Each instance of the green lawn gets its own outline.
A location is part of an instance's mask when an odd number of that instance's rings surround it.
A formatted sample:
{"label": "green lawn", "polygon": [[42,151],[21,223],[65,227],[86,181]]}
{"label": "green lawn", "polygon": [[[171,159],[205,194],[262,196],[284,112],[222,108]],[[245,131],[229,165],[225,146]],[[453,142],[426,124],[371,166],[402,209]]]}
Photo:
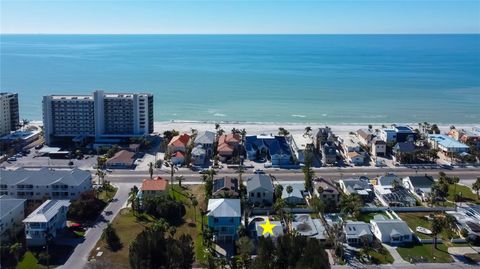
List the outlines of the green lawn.
{"label": "green lawn", "polygon": [[368,253],[372,258],[372,262],[375,264],[390,264],[394,262],[394,260],[390,253],[389,254],[388,250],[384,249],[385,251],[384,250],[385,255],[382,254],[378,251],[374,250],[370,250]]}
{"label": "green lawn", "polygon": [[[416,232],[416,227],[419,226],[429,229],[430,229],[431,225],[429,221],[424,217],[429,215],[434,212],[400,212],[396,214],[408,224],[408,225],[417,236],[422,239],[431,239],[434,237],[422,233]],[[439,237],[445,240],[449,240],[448,233],[446,230],[443,230]]]}
{"label": "green lawn", "polygon": [[368,223],[369,223],[371,219],[373,219],[375,215],[381,215],[385,217],[385,219],[390,219],[390,217],[384,212],[374,212],[370,213],[362,213],[355,219],[358,221],[362,221]]}
{"label": "green lawn", "polygon": [[17,265],[16,269],[40,269],[47,268],[39,264],[37,259],[33,254],[32,252],[28,251],[26,251],[23,257]]}
{"label": "green lawn", "polygon": [[446,245],[441,244],[437,244],[437,249],[433,248],[433,244],[424,244],[416,243],[409,246],[398,247],[397,250],[400,255],[404,260],[408,262],[413,261],[413,262],[436,263],[446,263],[453,262],[453,258],[448,254]]}
{"label": "green lawn", "polygon": [[[98,253],[95,249],[99,247],[103,253],[101,257],[94,257],[98,260],[103,260],[114,265],[117,268],[129,268],[129,246],[136,236],[156,220],[147,214],[142,214],[142,218],[135,217],[130,209],[123,209],[117,217],[113,220],[112,224],[121,240],[123,248],[115,252],[109,250],[106,243],[103,239],[99,240],[93,251],[91,252],[90,257],[94,256]],[[188,189],[180,189],[176,184],[171,192],[174,197],[185,204],[186,212],[183,223],[176,227],[176,238],[183,234],[189,234],[192,238],[194,242],[197,263],[202,264],[204,257],[203,238],[200,233],[201,227],[201,221],[200,208],[204,206],[203,195],[203,185],[188,186]],[[199,203],[195,211],[187,198],[192,193],[197,199]]]}
{"label": "green lawn", "polygon": [[475,203],[480,204],[480,200],[478,199],[476,194],[468,187],[464,185],[455,184],[456,186],[456,190],[454,184],[450,185],[449,184],[448,195],[447,199],[451,201],[454,201],[455,192],[458,193],[456,194],[461,193],[463,198],[463,202],[471,202]]}
{"label": "green lawn", "polygon": [[107,203],[111,202],[110,201],[115,195],[117,191],[117,188],[111,185],[108,185],[108,187],[103,188],[99,190],[98,197],[100,199]]}

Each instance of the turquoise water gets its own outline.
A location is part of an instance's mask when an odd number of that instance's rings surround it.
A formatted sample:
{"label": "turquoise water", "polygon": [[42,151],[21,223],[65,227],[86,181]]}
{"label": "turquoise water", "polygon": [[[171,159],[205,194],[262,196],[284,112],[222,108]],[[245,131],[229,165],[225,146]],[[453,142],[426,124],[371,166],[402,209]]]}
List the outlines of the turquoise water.
{"label": "turquoise water", "polygon": [[19,91],[22,117],[34,120],[41,120],[41,95],[58,93],[89,93],[95,89],[110,91],[143,91],[155,93],[155,121],[182,120],[211,121],[280,122],[301,122],[334,124],[347,123],[374,123],[430,121],[441,123],[480,123],[480,35],[90,35],[1,35],[1,91]]}

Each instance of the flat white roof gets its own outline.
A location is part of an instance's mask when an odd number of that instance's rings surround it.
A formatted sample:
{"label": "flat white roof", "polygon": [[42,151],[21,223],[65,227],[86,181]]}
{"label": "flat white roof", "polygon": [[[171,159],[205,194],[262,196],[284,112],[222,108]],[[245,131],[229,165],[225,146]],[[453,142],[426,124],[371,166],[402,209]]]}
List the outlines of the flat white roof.
{"label": "flat white roof", "polygon": [[305,147],[309,144],[313,144],[313,140],[311,136],[306,136],[303,134],[293,134],[292,137],[296,146],[299,148],[297,149],[303,150],[307,148]]}

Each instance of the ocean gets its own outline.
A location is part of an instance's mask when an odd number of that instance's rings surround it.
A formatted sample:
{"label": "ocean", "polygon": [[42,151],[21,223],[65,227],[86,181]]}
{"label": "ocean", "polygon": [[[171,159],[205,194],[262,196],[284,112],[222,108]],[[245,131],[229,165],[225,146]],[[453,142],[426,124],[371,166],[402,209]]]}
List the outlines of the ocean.
{"label": "ocean", "polygon": [[19,92],[21,117],[33,120],[41,120],[41,97],[50,94],[87,94],[98,88],[113,92],[135,91],[153,93],[155,102],[155,121],[246,122],[339,124],[372,123],[413,123],[426,121],[446,124],[451,123],[475,124],[480,122],[480,35],[0,35],[0,90]]}

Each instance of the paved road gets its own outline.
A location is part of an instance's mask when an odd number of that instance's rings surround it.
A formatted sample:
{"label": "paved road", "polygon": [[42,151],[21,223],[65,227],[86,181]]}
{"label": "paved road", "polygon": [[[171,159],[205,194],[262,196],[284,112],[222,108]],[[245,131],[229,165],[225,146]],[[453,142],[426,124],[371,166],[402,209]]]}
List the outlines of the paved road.
{"label": "paved road", "polygon": [[[353,177],[366,176],[373,177],[381,175],[391,171],[399,176],[407,176],[416,174],[421,175],[426,173],[433,176],[437,176],[441,169],[420,169],[418,170],[406,168],[322,168],[320,169],[315,169],[316,176],[334,179],[349,178]],[[117,170],[109,174],[108,179],[112,182],[119,182],[140,184],[142,180],[149,177],[148,171]],[[471,186],[476,178],[480,176],[480,168],[457,168],[453,170],[442,170],[449,175],[455,175],[460,177],[460,183]],[[303,173],[299,170],[275,169],[269,169],[265,172],[275,176],[278,181],[303,181]],[[201,183],[201,176],[197,173],[187,170],[176,171],[176,176],[181,175],[185,177],[185,183]],[[217,176],[233,175],[238,174],[232,169],[225,169],[217,172]],[[170,172],[166,170],[156,170],[155,174],[166,178],[170,178]],[[244,178],[253,174],[251,170],[244,173]]]}
{"label": "paved road", "polygon": [[352,268],[359,269],[363,268],[368,269],[422,269],[446,269],[444,268],[453,269],[471,269],[475,268],[478,269],[480,265],[471,265],[457,262],[458,263],[440,263],[434,264],[430,263],[408,264],[410,263],[405,264],[401,264],[377,265],[363,265],[355,264],[354,266],[344,265],[332,265],[331,268],[334,269],[347,269]]}
{"label": "paved road", "polygon": [[[106,227],[108,222],[109,222],[118,214],[121,209],[126,203],[128,199],[128,194],[133,184],[127,183],[113,183],[119,188],[114,198],[114,202],[111,202],[105,209],[102,213],[99,219],[94,226],[88,230],[85,236],[85,241],[78,245],[76,247],[65,264],[57,268],[64,269],[71,269],[84,268],[88,259],[88,256],[91,250],[93,249],[97,242],[101,237],[103,231]],[[111,211],[114,213],[108,217],[105,213],[105,211]]]}

